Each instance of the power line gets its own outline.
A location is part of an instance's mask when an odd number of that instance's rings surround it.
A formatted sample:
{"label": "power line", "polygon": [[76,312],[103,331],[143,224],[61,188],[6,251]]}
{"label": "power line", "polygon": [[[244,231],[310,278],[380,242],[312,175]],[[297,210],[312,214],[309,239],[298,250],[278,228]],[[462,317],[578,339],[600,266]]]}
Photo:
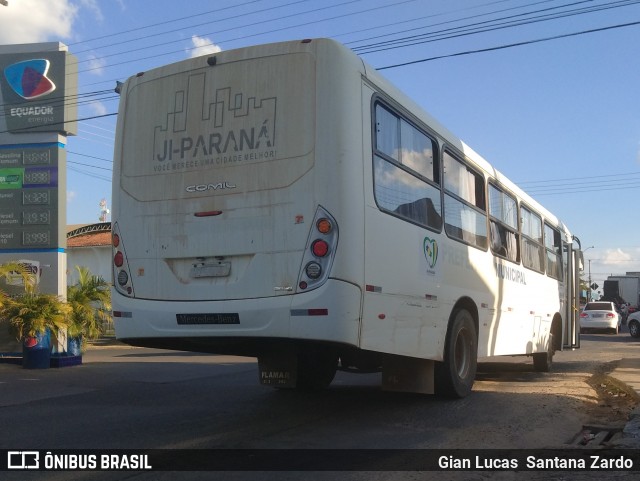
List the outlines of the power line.
{"label": "power line", "polygon": [[[433,60],[437,58],[443,58],[461,55],[467,55],[473,53],[477,53],[500,49],[504,48],[508,48],[516,46],[526,45],[534,43],[546,41],[565,37],[569,36],[578,35],[611,29],[612,28],[620,28],[626,26],[636,25],[640,22],[633,22],[635,23],[625,24],[597,29],[579,32],[551,37],[512,44],[489,48],[490,49],[482,49],[464,52],[460,52],[456,54],[452,54],[439,57],[435,57],[430,59],[425,59],[418,61],[410,62],[403,64],[394,65],[385,67],[381,67],[380,70],[388,68],[392,68],[403,65],[406,65],[423,61]],[[163,22],[161,22],[144,27],[141,27],[137,29],[133,29],[125,32],[137,31],[143,28],[150,28],[154,26],[165,24],[173,21],[174,20],[170,20]],[[101,116],[88,117],[77,119],[77,121],[80,121],[107,116],[116,115],[115,113]],[[102,92],[107,92],[111,93],[111,90],[106,90],[102,91],[97,91],[92,93],[86,94],[87,96],[100,94]],[[103,36],[95,39],[91,39],[81,42],[77,42],[71,45],[92,41],[97,39],[106,38],[110,36]],[[615,5],[622,6],[618,4],[626,3],[624,4],[631,4],[628,0],[627,2],[615,2],[611,5]],[[117,99],[117,96],[114,96],[107,99],[100,98],[99,100],[106,100]],[[181,20],[194,17],[197,15],[192,16],[185,17],[176,20]],[[290,5],[294,3],[303,3],[302,1],[300,2],[292,2],[284,5]],[[287,17],[293,17],[301,15],[301,14],[294,14]],[[246,5],[253,2],[247,2],[238,6]],[[299,25],[290,26],[285,28],[293,28]],[[93,100],[85,99],[83,102],[88,102]],[[307,25],[314,22],[309,22],[301,25]],[[310,12],[302,12],[302,14],[309,13]],[[353,2],[346,2],[346,4],[351,3],[355,3]],[[332,19],[338,18],[340,17],[332,17]],[[316,11],[320,9],[316,9],[311,11]],[[321,21],[325,21],[328,19],[323,19]],[[539,3],[547,3],[545,2],[536,2]],[[115,36],[119,34],[111,34]],[[501,3],[499,2],[492,2],[495,3]],[[575,2],[578,3],[584,3],[582,2]],[[503,9],[498,12],[504,11]],[[253,35],[259,35],[258,33]],[[245,36],[240,38],[246,38]],[[262,32],[265,33],[270,33],[268,32]],[[614,8],[613,6],[609,8]],[[77,102],[79,104],[82,102]]]}
{"label": "power line", "polygon": [[576,189],[572,190],[568,189],[546,192],[525,191],[530,195],[537,197],[551,195],[557,195],[580,194],[609,191],[614,190],[619,191],[622,187],[631,188],[640,187],[640,183],[635,183],[633,184],[627,184],[609,187],[580,189]]}
{"label": "power line", "polygon": [[[85,43],[123,35],[128,33],[137,32],[159,26],[177,22],[188,19],[197,17],[201,17],[206,14],[215,13],[244,6],[262,1],[263,0],[251,0],[241,4],[237,4],[227,7],[219,8],[175,19],[168,20],[138,27],[127,30],[117,32],[110,34],[83,40],[68,44],[70,46],[77,45]],[[182,29],[167,31],[160,34],[164,34],[181,30]],[[135,41],[146,37],[137,37],[139,38],[127,40],[130,41]],[[302,0],[293,3],[302,3],[310,0]],[[90,49],[77,52],[75,53],[82,53],[92,50]],[[109,44],[108,46],[117,45],[115,44]]]}
{"label": "power line", "polygon": [[103,158],[89,155],[87,154],[80,153],[67,150],[68,153],[80,156],[91,158],[98,160],[99,160],[112,163],[114,161],[112,160]]}
{"label": "power line", "polygon": [[[373,53],[393,49],[399,47],[404,47],[427,43],[481,33],[491,32],[508,28],[543,22],[556,19],[581,15],[598,11],[624,7],[639,3],[639,0],[622,0],[604,5],[593,6],[576,8],[560,12],[544,13],[559,9],[593,1],[594,0],[581,0],[574,3],[551,7],[518,14],[435,31],[422,34],[418,34],[361,46],[354,47],[354,51],[362,53]],[[454,22],[444,22],[443,24]],[[543,15],[532,16],[535,14]]]}
{"label": "power line", "polygon": [[[371,9],[367,9],[358,12],[340,15],[326,19],[321,19],[306,23],[288,26],[280,29],[264,31],[249,35],[245,35],[229,39],[216,40],[217,43],[221,43],[226,42],[244,39],[251,37],[275,32],[312,24],[317,23],[331,19],[342,18],[348,16],[373,10]],[[462,55],[467,55],[471,53],[477,53],[505,48],[509,46],[503,46],[501,47],[494,47],[490,49],[483,49],[475,51],[463,52],[454,54],[446,55],[400,64],[383,67],[378,68],[381,70],[394,67],[408,65],[421,62]],[[174,54],[181,53],[185,50],[192,50],[199,47],[194,47],[185,49],[161,53],[115,63],[102,68],[110,68],[130,63],[142,61]],[[610,3],[604,6],[592,7],[593,8],[618,8],[638,3],[639,0],[622,0],[622,1]],[[135,50],[131,50],[121,53],[126,53],[138,50],[147,50],[172,43],[175,43],[175,41],[152,45]],[[279,19],[299,16],[311,12],[316,11],[321,9],[317,9],[309,11],[302,12],[282,17]],[[537,2],[513,8],[522,8],[547,2]],[[484,14],[486,15],[503,12],[510,9],[504,9]],[[258,22],[245,25],[241,28],[247,28],[263,22]],[[457,35],[458,36],[469,35],[479,33],[481,33],[476,31]],[[105,83],[109,81],[101,81],[88,85],[96,85]],[[80,72],[86,72],[96,70],[97,68],[83,70]],[[512,46],[526,45],[527,43],[522,42],[519,44],[513,44]],[[457,29],[468,28],[469,25],[465,26],[456,27]],[[212,33],[208,33],[199,35],[203,36],[213,35]],[[491,5],[502,2],[492,2],[487,5]],[[231,29],[226,30],[236,30],[240,27],[235,27]],[[529,14],[535,13],[541,10],[529,12]],[[464,19],[474,18],[476,16],[463,18]],[[337,5],[334,5],[326,8],[331,8]],[[578,13],[589,13],[582,11]],[[451,37],[439,39],[443,40]],[[538,41],[533,41],[530,43],[535,43]],[[543,20],[548,20],[551,18],[547,18]],[[395,24],[386,24],[390,26]],[[120,54],[111,54],[115,56]],[[220,34],[219,30],[216,34]],[[115,80],[111,80],[111,82],[115,82]],[[380,8],[387,8],[385,7],[377,7]],[[571,14],[578,14],[574,12]],[[384,25],[378,28],[384,27]]]}
{"label": "power line", "polygon": [[108,177],[97,174],[94,174],[89,172],[85,172],[79,169],[72,166],[67,166],[68,169],[79,174],[88,176],[89,177],[107,182],[111,182],[112,181],[111,177]]}
{"label": "power line", "polygon": [[[228,39],[217,40],[217,43],[221,43],[249,38],[257,36],[298,27],[336,19],[381,9],[396,7],[401,4],[414,2],[417,0],[405,0],[390,5],[375,7],[356,12],[336,16],[325,19],[318,19],[308,22],[292,26],[291,25],[284,27]],[[192,47],[188,48],[161,53],[115,63],[103,68],[112,67],[151,59],[193,50],[200,47]],[[305,11],[278,17],[279,20],[295,17],[305,14],[314,13],[332,8],[362,1],[363,0],[352,0],[340,4],[325,6]],[[182,39],[178,39],[150,46],[138,48],[99,57],[101,59],[125,53],[129,53],[167,45],[184,41]],[[225,32],[238,30],[238,26],[225,29],[214,32],[199,34],[199,36],[208,36]],[[244,25],[240,28],[249,28],[254,26],[264,24],[264,19]],[[88,72],[97,69],[97,67],[78,71],[78,73]]]}
{"label": "power line", "polygon": [[[626,179],[610,180],[595,180],[587,182],[559,184],[553,185],[554,180],[550,180],[548,186],[539,186],[526,188],[527,192],[534,192],[537,194],[561,192],[583,192],[603,190],[610,190],[610,188],[618,189],[624,187],[634,187],[640,185],[640,178],[624,178]],[[522,188],[525,189],[522,185],[518,185]]]}
{"label": "power line", "polygon": [[[39,106],[54,107],[58,107],[78,105],[91,103],[96,100],[105,100],[119,99],[118,95],[115,95],[113,89],[104,89],[85,93],[64,95],[62,96],[55,96],[49,99],[45,98],[38,101]],[[0,104],[0,108],[6,110],[7,107],[15,107],[16,105],[12,103],[6,102],[4,104]]]}
{"label": "power line", "polygon": [[[381,47],[397,46],[409,46],[399,44],[442,35],[449,34],[456,32],[461,32],[472,27],[478,27],[482,26],[494,28],[491,23],[514,18],[521,17],[554,9],[564,8],[568,5],[563,5],[552,7],[489,20],[458,26],[421,34],[417,34],[360,46],[353,47],[354,51],[366,53],[370,53],[389,49]],[[402,32],[403,34],[409,31],[423,30],[428,28],[441,26],[488,16],[546,3],[553,0],[545,0],[545,1],[503,9],[499,10],[446,21],[407,30]],[[379,38],[389,37],[398,33],[388,33],[390,34],[381,35],[358,40],[350,43],[362,42]],[[588,2],[594,0],[582,0],[578,3]],[[439,39],[447,39],[453,37],[443,37]]]}
{"label": "power line", "polygon": [[[558,181],[556,182],[567,181],[579,180],[586,179],[593,179],[594,177],[592,174],[591,176],[577,177],[566,178],[556,179],[554,181],[546,180],[527,181],[517,182],[518,185],[537,184],[544,184],[546,185],[550,182]],[[640,175],[640,170],[635,172],[630,172],[614,174],[606,174],[604,175],[598,174],[598,178],[615,177],[626,177],[634,175]]]}
{"label": "power line", "polygon": [[382,70],[394,68],[441,59],[487,52],[528,45],[550,41],[559,39],[599,32],[621,28],[640,25],[640,21],[615,25],[565,34],[548,37],[492,47],[465,51],[452,54],[448,54],[427,58],[376,68],[378,70]]}
{"label": "power line", "polygon": [[14,133],[19,131],[23,132],[27,132],[33,129],[38,129],[44,126],[49,126],[60,125],[66,123],[72,123],[87,120],[108,117],[117,115],[117,111],[116,113],[111,113],[81,118],[67,120],[60,122],[53,122],[40,124],[36,126],[25,127],[17,129],[0,131],[0,133],[7,133],[11,132]]}
{"label": "power line", "polygon": [[113,170],[108,168],[97,166],[96,166],[89,164],[85,164],[80,162],[74,161],[67,161],[67,163],[93,168],[97,169],[104,170],[111,172]]}
{"label": "power line", "polygon": [[[184,30],[184,28],[171,30],[149,35],[110,44],[109,47],[119,45],[145,39],[152,37],[160,36]],[[101,60],[110,57],[149,49],[149,46],[121,51],[95,58]],[[206,22],[189,27],[191,28],[234,19],[246,16],[246,14],[239,14],[233,16],[217,19],[213,22]],[[279,8],[289,7],[310,0],[299,0],[275,7],[276,9]],[[185,39],[180,39],[152,45],[154,47],[166,45],[183,41]],[[272,7],[251,12],[251,14],[262,13],[275,9]],[[230,30],[234,30],[238,27],[234,27],[218,31],[217,33],[225,32]],[[287,18],[293,16],[299,15],[299,13],[283,16],[282,18]],[[247,26],[251,26],[263,23],[263,19],[259,21]],[[345,3],[353,3],[362,1],[364,0],[351,0]],[[329,8],[333,8],[334,6],[324,7],[319,9],[311,10],[312,12],[318,10]],[[92,60],[87,59],[78,62],[78,64]],[[95,69],[79,70],[79,72],[91,71]]]}

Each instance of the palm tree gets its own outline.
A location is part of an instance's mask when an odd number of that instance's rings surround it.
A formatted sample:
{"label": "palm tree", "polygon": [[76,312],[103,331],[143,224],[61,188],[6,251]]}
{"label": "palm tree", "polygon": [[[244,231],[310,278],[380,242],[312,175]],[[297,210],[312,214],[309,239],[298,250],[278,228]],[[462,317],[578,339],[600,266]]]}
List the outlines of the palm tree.
{"label": "palm tree", "polygon": [[79,276],[77,284],[67,287],[67,301],[71,308],[71,323],[68,329],[68,334],[70,338],[82,336],[91,339],[97,338],[104,333],[105,324],[111,322],[111,311],[110,286],[102,277],[91,274],[88,268],[81,266],[76,266]]}
{"label": "palm tree", "polygon": [[57,336],[58,332],[67,327],[70,308],[62,299],[57,296],[49,294],[40,294],[30,290],[14,298],[5,298],[0,311],[0,316],[8,322],[10,332],[20,341],[34,337],[39,333],[43,333],[48,329],[52,329],[52,334]]}
{"label": "palm tree", "polygon": [[24,292],[17,296],[10,297],[4,292],[0,290],[0,319],[7,323],[10,331],[19,342],[50,329],[54,335],[67,326],[69,309],[65,302],[58,296],[38,293],[35,275],[23,264],[16,261],[0,265],[0,277],[4,277],[7,281],[19,278],[19,284],[24,285]]}
{"label": "palm tree", "polygon": [[[4,278],[7,282],[13,279],[17,276],[21,276],[21,281],[25,288],[25,292],[33,292],[36,284],[36,276],[30,272],[24,264],[16,262],[11,262],[0,265],[0,278]],[[0,289],[0,307],[2,307],[8,298],[6,293]]]}

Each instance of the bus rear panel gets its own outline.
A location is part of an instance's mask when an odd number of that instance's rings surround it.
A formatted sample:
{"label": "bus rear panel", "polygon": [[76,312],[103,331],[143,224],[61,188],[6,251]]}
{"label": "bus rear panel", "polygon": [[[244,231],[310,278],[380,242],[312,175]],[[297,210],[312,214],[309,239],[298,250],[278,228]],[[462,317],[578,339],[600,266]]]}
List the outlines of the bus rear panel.
{"label": "bus rear panel", "polygon": [[[269,357],[271,352],[318,351],[322,354],[357,346],[361,307],[361,280],[353,277],[355,259],[340,261],[340,246],[361,239],[362,228],[349,219],[356,214],[342,211],[351,202],[339,190],[349,179],[336,179],[334,165],[350,155],[354,171],[361,167],[362,153],[339,143],[348,133],[339,123],[318,126],[317,110],[351,108],[352,96],[347,101],[331,93],[332,78],[324,78],[322,91],[318,90],[317,64],[335,44],[318,42],[310,44],[300,42],[218,53],[215,57],[192,59],[147,72],[127,80],[122,89],[114,168],[113,224],[114,246],[114,280],[113,307],[118,339],[134,345]],[[317,145],[317,129],[335,141]],[[354,75],[354,89],[359,85],[359,75]]]}

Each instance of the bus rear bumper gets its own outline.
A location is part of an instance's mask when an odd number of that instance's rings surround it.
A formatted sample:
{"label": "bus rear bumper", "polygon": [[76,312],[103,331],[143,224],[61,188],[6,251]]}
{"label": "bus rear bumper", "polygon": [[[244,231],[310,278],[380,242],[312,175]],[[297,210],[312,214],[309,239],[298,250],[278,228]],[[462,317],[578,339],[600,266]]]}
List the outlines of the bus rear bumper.
{"label": "bus rear bumper", "polygon": [[355,346],[359,345],[359,338],[362,294],[359,287],[343,281],[331,279],[321,287],[310,292],[266,298],[216,301],[173,302],[131,299],[112,290],[112,300],[116,337],[123,342],[139,346],[251,355],[262,344],[288,340],[313,341],[344,344]]}

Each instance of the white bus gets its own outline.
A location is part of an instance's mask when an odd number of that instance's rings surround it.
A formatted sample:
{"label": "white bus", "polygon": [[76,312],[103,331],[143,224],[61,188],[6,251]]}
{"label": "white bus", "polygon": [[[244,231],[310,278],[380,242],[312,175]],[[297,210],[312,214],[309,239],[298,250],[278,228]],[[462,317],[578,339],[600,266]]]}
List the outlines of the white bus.
{"label": "white bus", "polygon": [[330,384],[337,369],[366,372],[381,371],[383,389],[463,397],[471,391],[479,356],[529,355],[536,370],[548,371],[555,350],[578,347],[577,319],[580,247],[564,225],[348,49],[329,39],[313,39],[242,48],[178,62],[133,76],[117,90],[121,92],[114,163],[113,202],[113,312],[117,337],[130,345],[258,357],[259,382],[277,387],[320,388]]}

